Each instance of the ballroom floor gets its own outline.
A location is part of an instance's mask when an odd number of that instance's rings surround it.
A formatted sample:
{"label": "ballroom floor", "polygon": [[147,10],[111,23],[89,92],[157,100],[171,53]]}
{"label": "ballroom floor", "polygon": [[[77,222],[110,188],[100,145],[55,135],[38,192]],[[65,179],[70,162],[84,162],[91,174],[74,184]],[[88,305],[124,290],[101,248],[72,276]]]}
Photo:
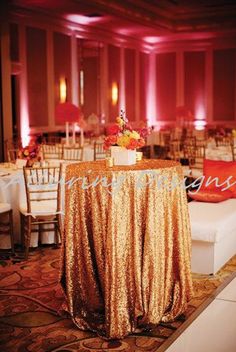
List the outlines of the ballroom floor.
{"label": "ballroom floor", "polygon": [[216,297],[212,302],[198,317],[165,352],[197,352],[201,351],[214,352],[231,352],[236,351],[236,336],[235,332],[236,322],[236,278],[234,278]]}
{"label": "ballroom floor", "polygon": [[[211,352],[234,352],[236,347],[233,343],[236,318],[236,256],[229,261],[215,276],[193,274],[194,295],[185,314],[174,322],[160,324],[150,331],[131,335],[122,340],[105,341],[92,332],[79,330],[72,322],[70,318],[62,312],[64,296],[59,283],[60,263],[60,250],[49,246],[45,246],[30,252],[29,261],[4,260],[0,259],[0,352],[11,352],[21,351],[30,352],[61,352],[66,350],[75,351],[111,351],[140,352],[150,351],[186,352],[204,351]],[[217,348],[211,349],[205,342],[215,342]],[[194,341],[194,347],[181,347]],[[209,306],[209,303],[216,295],[217,297]],[[219,349],[221,345],[221,340],[223,344],[223,349]],[[203,332],[200,338],[200,328]],[[225,289],[225,284],[230,283]],[[209,332],[205,329],[207,325]],[[176,340],[176,336],[181,336]]]}

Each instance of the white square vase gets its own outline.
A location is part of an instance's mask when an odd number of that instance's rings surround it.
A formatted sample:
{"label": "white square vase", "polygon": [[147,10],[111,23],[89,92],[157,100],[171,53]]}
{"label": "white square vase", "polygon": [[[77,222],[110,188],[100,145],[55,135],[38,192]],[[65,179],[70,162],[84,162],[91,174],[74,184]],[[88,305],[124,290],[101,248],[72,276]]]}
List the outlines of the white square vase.
{"label": "white square vase", "polygon": [[122,147],[116,146],[112,146],[111,149],[111,157],[112,157],[114,161],[114,165],[131,165],[136,164],[136,150],[130,150]]}

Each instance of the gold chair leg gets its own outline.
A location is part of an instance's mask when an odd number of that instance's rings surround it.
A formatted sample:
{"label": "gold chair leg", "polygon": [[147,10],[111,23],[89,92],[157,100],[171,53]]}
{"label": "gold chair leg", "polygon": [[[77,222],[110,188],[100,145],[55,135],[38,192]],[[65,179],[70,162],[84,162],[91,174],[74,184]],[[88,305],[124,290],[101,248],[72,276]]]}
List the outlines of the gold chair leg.
{"label": "gold chair leg", "polygon": [[58,243],[62,243],[62,223],[61,216],[59,213],[57,216],[57,229],[58,227],[57,235],[59,232],[58,241],[57,239]]}
{"label": "gold chair leg", "polygon": [[27,231],[25,233],[25,259],[28,260],[29,251],[31,235],[31,226],[32,228],[31,221],[31,216],[27,216]]}
{"label": "gold chair leg", "polygon": [[11,246],[13,256],[15,254],[14,243],[14,239],[13,224],[13,212],[11,209],[9,212],[9,228],[10,232]]}

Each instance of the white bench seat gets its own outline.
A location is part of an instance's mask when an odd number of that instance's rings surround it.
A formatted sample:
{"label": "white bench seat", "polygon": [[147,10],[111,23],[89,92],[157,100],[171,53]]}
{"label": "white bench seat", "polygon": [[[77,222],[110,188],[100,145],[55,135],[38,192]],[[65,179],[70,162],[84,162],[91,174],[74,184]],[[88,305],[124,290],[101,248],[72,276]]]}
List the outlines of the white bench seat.
{"label": "white bench seat", "polygon": [[232,256],[236,254],[236,199],[229,199],[219,203],[212,203],[198,202],[194,201],[189,203],[189,209],[192,237],[192,271],[197,273],[208,274],[215,274]]}

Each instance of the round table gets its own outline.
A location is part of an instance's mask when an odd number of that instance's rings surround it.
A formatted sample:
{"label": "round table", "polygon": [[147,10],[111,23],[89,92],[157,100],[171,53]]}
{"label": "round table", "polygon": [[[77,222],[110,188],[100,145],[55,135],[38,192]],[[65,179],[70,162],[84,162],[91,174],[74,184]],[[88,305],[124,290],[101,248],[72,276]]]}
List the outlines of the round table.
{"label": "round table", "polygon": [[181,165],[173,161],[157,160],[143,160],[135,165],[107,167],[104,161],[80,163],[67,166],[66,173],[65,233],[63,241],[63,252],[61,272],[61,282],[67,298],[66,308],[77,326],[81,329],[90,329],[107,338],[121,338],[141,328],[164,321],[172,320],[184,311],[192,294],[192,285],[190,265],[191,240],[188,208],[185,190],[182,183],[183,175]]}

